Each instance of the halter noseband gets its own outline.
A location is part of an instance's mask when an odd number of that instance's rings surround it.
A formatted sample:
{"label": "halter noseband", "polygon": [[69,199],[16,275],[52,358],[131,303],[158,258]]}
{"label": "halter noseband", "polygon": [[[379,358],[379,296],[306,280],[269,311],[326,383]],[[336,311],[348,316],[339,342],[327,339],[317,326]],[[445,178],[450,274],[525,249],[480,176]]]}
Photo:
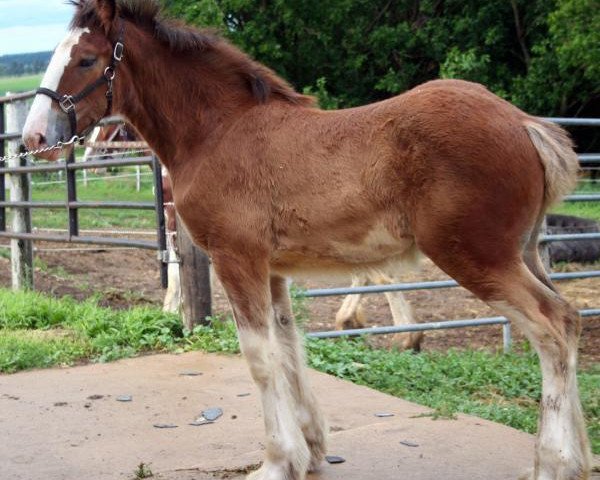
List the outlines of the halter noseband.
{"label": "halter noseband", "polygon": [[[88,85],[75,95],[71,95],[67,94],[61,95],[57,92],[44,87],[41,87],[36,90],[36,94],[41,94],[46,95],[58,103],[61,109],[68,117],[72,136],[78,135],[77,126],[77,118],[75,109],[75,105],[88,96],[99,87],[106,83],[107,87],[106,96],[107,102],[107,106],[103,117],[109,116],[112,112],[113,94],[113,81],[115,77],[117,68],[123,57],[124,45],[123,41],[124,31],[124,22],[121,18],[121,24],[119,34],[117,40],[114,45],[111,59],[109,64],[105,69],[102,75],[96,80]],[[94,124],[100,120],[99,118]],[[82,133],[82,137],[86,135]]]}

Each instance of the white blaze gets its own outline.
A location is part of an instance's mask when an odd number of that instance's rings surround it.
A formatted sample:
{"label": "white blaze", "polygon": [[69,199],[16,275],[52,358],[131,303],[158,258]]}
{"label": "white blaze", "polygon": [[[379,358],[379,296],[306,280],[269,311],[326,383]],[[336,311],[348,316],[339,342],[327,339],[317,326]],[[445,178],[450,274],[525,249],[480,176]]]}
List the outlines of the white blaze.
{"label": "white blaze", "polygon": [[[76,28],[70,31],[67,35],[57,47],[52,57],[48,67],[44,75],[40,86],[56,91],[65,69],[71,60],[71,56],[72,48],[78,44],[80,38],[83,33],[89,32],[89,29]],[[51,100],[49,96],[37,94],[35,98],[27,118],[24,128],[24,136],[29,133],[33,134],[38,133],[45,135],[48,127],[48,115],[51,108]]]}

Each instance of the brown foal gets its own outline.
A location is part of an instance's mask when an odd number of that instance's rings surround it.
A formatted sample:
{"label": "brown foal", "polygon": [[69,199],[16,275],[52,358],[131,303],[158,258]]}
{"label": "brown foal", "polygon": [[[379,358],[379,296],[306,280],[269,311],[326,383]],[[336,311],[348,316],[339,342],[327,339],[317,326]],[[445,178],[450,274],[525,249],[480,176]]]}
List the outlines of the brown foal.
{"label": "brown foal", "polygon": [[[232,306],[243,352],[262,397],[267,438],[266,458],[262,467],[248,477],[255,480],[299,480],[318,465],[326,452],[326,425],[305,377],[301,342],[293,319],[285,277],[297,271],[353,271],[386,267],[422,252],[458,282],[520,326],[539,353],[544,380],[533,478],[540,480],[589,479],[590,455],[576,383],[577,346],[581,319],[550,283],[537,254],[537,231],[545,210],[573,187],[579,163],[563,130],[530,116],[476,84],[460,81],[432,81],[389,100],[357,108],[323,112],[272,72],[220,38],[161,18],[156,2],[137,0],[82,0],[77,3],[71,31],[57,48],[41,86],[64,95],[79,92],[105,72],[107,85],[100,85],[76,104],[76,119],[81,131],[93,124],[107,110],[106,88],[114,88],[112,107],[137,128],[166,166],[172,180],[175,206],[195,241],[209,253]],[[23,136],[30,149],[71,136],[68,117],[50,97],[36,96]],[[124,43],[122,62],[106,72],[117,41]]]}

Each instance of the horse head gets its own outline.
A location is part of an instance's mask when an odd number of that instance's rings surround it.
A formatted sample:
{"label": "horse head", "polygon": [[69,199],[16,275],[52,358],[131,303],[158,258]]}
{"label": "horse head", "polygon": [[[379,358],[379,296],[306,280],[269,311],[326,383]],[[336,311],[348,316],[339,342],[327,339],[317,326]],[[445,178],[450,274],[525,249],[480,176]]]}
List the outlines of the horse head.
{"label": "horse head", "polygon": [[[124,22],[118,18],[118,10],[115,0],[81,0],[72,2],[76,8],[76,12],[67,35],[56,48],[44,76],[26,121],[23,132],[23,140],[28,149],[35,150],[69,140],[76,135],[81,137],[112,109],[112,84],[117,72],[117,68],[123,54],[123,34]],[[60,153],[57,149],[37,155],[48,160],[56,160]]]}

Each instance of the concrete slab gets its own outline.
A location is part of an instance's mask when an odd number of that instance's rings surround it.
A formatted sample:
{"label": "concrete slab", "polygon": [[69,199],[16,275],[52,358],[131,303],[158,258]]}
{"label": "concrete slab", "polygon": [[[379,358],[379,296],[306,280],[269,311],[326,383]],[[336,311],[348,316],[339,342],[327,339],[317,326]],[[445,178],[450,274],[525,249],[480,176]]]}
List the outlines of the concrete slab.
{"label": "concrete slab", "polygon": [[[149,464],[156,477],[163,480],[205,480],[219,478],[244,478],[241,474],[259,463],[262,457],[263,428],[258,395],[241,358],[195,352],[181,355],[158,355],[126,360],[114,363],[28,372],[0,377],[0,480],[87,480],[132,479],[138,463]],[[346,463],[335,465],[324,464],[320,472],[309,476],[310,480],[382,480],[404,478],[412,480],[496,480],[515,479],[533,463],[533,437],[516,430],[473,417],[461,416],[456,420],[432,420],[426,408],[316,372],[311,372],[311,380],[331,426],[330,454],[345,457]],[[225,414],[212,425],[189,426],[203,409],[220,406]],[[132,395],[132,402],[117,402],[118,395]],[[157,429],[153,424],[174,424],[177,428]],[[375,413],[394,413],[392,417],[378,418]],[[198,376],[180,375],[190,372],[202,372]],[[406,446],[402,440],[419,446]]]}

